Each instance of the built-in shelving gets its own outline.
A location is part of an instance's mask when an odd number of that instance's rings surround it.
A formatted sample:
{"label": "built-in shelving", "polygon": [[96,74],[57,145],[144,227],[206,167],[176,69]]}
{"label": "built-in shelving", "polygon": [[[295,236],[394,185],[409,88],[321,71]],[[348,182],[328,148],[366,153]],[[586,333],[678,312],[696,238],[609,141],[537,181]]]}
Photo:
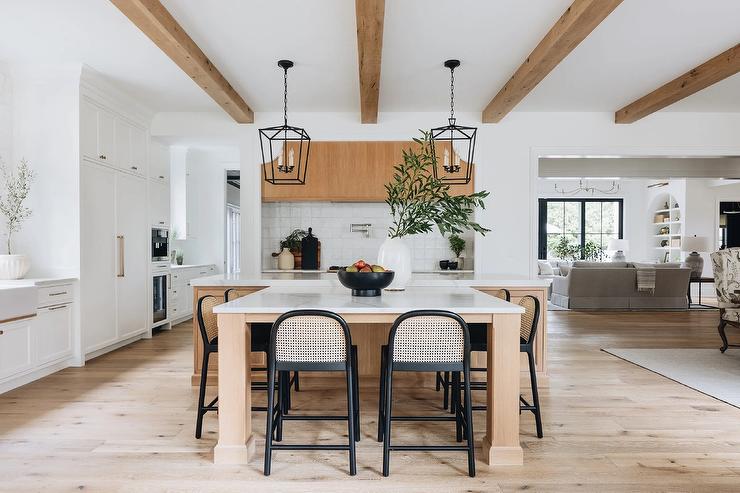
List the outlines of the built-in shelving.
{"label": "built-in shelving", "polygon": [[653,260],[657,262],[680,262],[681,244],[681,237],[683,233],[683,218],[681,208],[674,196],[669,193],[659,195],[653,199],[649,213],[649,246],[653,252]]}

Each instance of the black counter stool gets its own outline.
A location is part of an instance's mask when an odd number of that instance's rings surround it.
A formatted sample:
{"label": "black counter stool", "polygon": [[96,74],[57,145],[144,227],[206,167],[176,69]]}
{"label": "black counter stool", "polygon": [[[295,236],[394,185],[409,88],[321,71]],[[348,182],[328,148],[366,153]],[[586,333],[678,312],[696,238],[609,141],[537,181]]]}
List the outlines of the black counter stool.
{"label": "black counter stool", "polygon": [[[349,450],[350,474],[356,475],[355,442],[360,439],[357,349],[352,345],[350,331],[346,322],[337,314],[322,310],[295,310],[281,315],[275,322],[271,330],[268,352],[268,410],[266,423],[264,475],[270,475],[272,455],[272,450]],[[346,375],[347,401],[347,415],[286,415],[281,401],[286,397],[283,388],[289,383],[286,376],[291,371],[343,371]],[[283,421],[291,420],[319,421],[326,420],[348,420],[348,444],[274,444],[282,441]],[[274,404],[274,388],[276,371],[278,375],[278,403]]]}
{"label": "black counter stool", "polygon": [[[418,310],[405,313],[397,318],[390,330],[388,345],[382,347],[378,428],[378,441],[383,441],[383,476],[389,476],[390,451],[467,451],[469,475],[475,477],[473,429],[470,388],[470,343],[467,325],[460,316],[451,312],[439,310]],[[394,371],[435,372],[452,372],[453,389],[459,389],[460,373],[464,373],[465,403],[455,402],[455,416],[392,416],[393,376]],[[462,443],[464,430],[467,445],[391,445],[391,423],[395,421],[456,421],[456,440]],[[460,391],[453,392],[453,398],[460,400]]]}
{"label": "black counter stool", "polygon": [[[520,411],[532,411],[535,417],[537,435],[538,439],[543,437],[541,414],[536,375],[536,367],[534,357],[534,342],[537,331],[538,323],[540,312],[540,305],[539,301],[535,296],[527,295],[521,298],[518,304],[524,308],[525,312],[521,315],[520,336],[520,352],[527,353],[529,371],[532,395],[532,402],[531,404],[520,394]],[[487,382],[471,382],[471,390],[487,390]],[[453,381],[453,393],[460,392],[460,384]],[[486,406],[474,406],[474,409],[486,409]]]}
{"label": "black counter stool", "polygon": [[[487,352],[487,324],[481,323],[472,323],[468,325],[471,344],[471,352]],[[452,387],[452,383],[449,372],[437,372],[436,379],[436,390],[439,391],[441,386],[443,390],[443,408],[447,409],[449,406],[450,412],[454,412],[452,401],[449,398],[449,394]],[[507,289],[502,288],[494,292],[487,293],[508,302],[511,300],[510,293]],[[471,390],[486,390],[486,383],[478,381],[471,381]],[[472,367],[470,372],[487,372],[487,368]],[[477,405],[472,407],[473,410],[485,410],[486,406]]]}
{"label": "black counter stool", "polygon": [[[251,352],[261,352],[265,353],[265,361],[267,361],[267,357],[270,333],[272,327],[272,323],[253,323],[251,326]],[[292,387],[297,393],[300,389],[299,384],[299,375],[296,371],[290,381],[284,401],[285,407],[284,412],[288,412],[291,406],[291,401],[290,388]],[[238,291],[234,288],[230,288],[225,291],[224,298],[226,302],[239,298]],[[252,390],[266,390],[267,382],[256,381],[252,380]],[[251,367],[252,372],[267,372],[267,367]],[[253,406],[252,411],[266,411],[267,407]]]}

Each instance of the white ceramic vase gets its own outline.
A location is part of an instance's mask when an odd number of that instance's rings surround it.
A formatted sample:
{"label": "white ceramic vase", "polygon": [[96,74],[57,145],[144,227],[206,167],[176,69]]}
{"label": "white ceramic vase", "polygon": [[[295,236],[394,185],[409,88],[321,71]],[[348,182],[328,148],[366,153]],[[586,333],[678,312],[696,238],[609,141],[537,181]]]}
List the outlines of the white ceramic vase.
{"label": "white ceramic vase", "polygon": [[410,279],[412,271],[411,266],[411,254],[410,249],[403,238],[387,238],[380,247],[377,264],[395,272],[393,282],[385,289],[392,290],[404,290]]}
{"label": "white ceramic vase", "polygon": [[21,279],[27,274],[30,268],[30,261],[27,255],[17,254],[15,255],[0,255],[0,279],[7,280]]}
{"label": "white ceramic vase", "polygon": [[295,267],[295,257],[288,248],[283,248],[281,252],[278,256],[278,270],[293,270]]}

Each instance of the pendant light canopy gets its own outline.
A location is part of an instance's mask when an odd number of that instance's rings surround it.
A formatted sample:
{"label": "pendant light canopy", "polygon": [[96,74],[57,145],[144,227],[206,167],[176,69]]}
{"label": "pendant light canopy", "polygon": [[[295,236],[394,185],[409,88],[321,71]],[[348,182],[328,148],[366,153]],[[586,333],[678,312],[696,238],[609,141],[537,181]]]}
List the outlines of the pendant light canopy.
{"label": "pendant light canopy", "polygon": [[471,181],[472,175],[474,152],[477,128],[457,125],[454,113],[454,69],[460,66],[460,60],[452,60],[444,61],[444,66],[450,70],[450,115],[447,125],[431,129],[431,139],[436,155],[436,160],[434,168],[434,177],[448,184],[466,184]]}
{"label": "pendant light canopy", "polygon": [[288,125],[287,116],[287,70],[295,65],[289,60],[280,60],[277,65],[284,70],[284,125],[263,128],[259,130],[263,167],[263,172],[265,181],[274,185],[305,185],[310,149],[310,138],[305,129]]}

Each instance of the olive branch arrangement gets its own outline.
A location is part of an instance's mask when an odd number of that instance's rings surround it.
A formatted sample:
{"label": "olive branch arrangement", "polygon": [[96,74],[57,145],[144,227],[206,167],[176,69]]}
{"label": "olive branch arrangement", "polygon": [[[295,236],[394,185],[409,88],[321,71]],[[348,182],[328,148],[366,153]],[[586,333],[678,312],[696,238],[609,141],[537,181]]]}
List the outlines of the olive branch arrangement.
{"label": "olive branch arrangement", "polygon": [[483,235],[490,231],[471,219],[475,208],[485,208],[484,199],[489,196],[489,192],[481,191],[466,195],[450,195],[450,186],[434,176],[433,168],[436,164],[436,152],[429,132],[422,131],[422,139],[413,139],[420,147],[418,151],[408,149],[403,151],[403,162],[395,166],[392,181],[384,186],[388,195],[385,201],[389,206],[393,221],[388,231],[389,237],[394,238],[423,233],[431,232],[435,224],[442,235],[449,233],[458,234],[471,229]]}
{"label": "olive branch arrangement", "polygon": [[30,192],[30,185],[34,178],[34,173],[30,168],[26,160],[22,159],[16,171],[11,170],[0,160],[0,172],[4,181],[5,191],[4,197],[0,198],[0,214],[3,216],[7,231],[7,255],[12,254],[12,234],[21,231],[21,226],[24,221],[31,216],[32,211],[23,205],[24,200],[27,198]]}

